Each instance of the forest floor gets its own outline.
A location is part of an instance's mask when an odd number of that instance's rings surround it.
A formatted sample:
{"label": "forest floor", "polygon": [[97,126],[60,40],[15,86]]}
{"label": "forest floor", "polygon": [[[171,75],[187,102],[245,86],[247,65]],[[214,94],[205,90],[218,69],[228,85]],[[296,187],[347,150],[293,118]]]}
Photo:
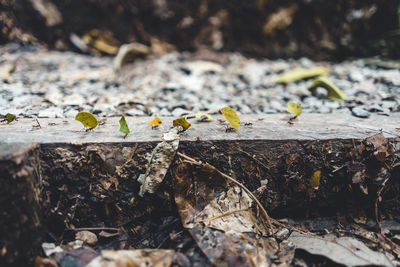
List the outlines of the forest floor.
{"label": "forest floor", "polygon": [[[150,54],[126,64],[119,69],[112,58],[57,51],[49,51],[37,45],[23,46],[11,43],[0,47],[0,114],[12,113],[21,118],[17,121],[0,123],[0,164],[7,178],[0,195],[19,197],[16,205],[6,205],[8,197],[1,198],[4,217],[0,220],[1,234],[11,237],[0,243],[0,261],[11,263],[25,248],[36,256],[36,266],[129,266],[145,262],[150,265],[206,266],[211,265],[247,266],[372,265],[390,266],[399,265],[400,250],[399,181],[400,165],[398,129],[396,123],[400,109],[400,63],[376,58],[350,60],[342,62],[316,62],[306,58],[283,60],[254,59],[235,53],[217,53],[206,51]],[[146,121],[158,115],[167,123],[173,118],[200,112],[213,112],[225,106],[233,107],[243,118],[241,128],[235,132],[218,115],[213,123],[196,123],[188,132],[178,133],[166,126],[152,130]],[[312,80],[302,80],[286,84],[276,83],[281,74],[297,67],[309,68],[324,67],[329,71],[328,78],[348,97],[342,102],[328,100],[326,90],[318,90],[316,96],[309,90]],[[107,122],[96,129],[88,131],[69,125],[79,111],[89,111]],[[141,123],[126,139],[111,132],[118,127],[116,117],[122,115]],[[301,104],[304,116],[292,121],[285,115],[288,101]],[[13,237],[14,226],[21,235],[40,243],[40,251],[34,251],[32,243]],[[37,140],[38,145],[17,146],[12,143]],[[21,218],[21,225],[13,225],[8,218]],[[13,245],[19,253],[9,254]],[[32,229],[41,233],[36,236],[30,233]],[[14,244],[25,244],[21,249]]]}

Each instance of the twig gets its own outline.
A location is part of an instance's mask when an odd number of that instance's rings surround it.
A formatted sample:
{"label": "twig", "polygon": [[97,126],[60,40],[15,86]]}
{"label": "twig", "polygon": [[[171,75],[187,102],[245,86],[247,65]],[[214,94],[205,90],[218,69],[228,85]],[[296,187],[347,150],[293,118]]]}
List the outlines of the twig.
{"label": "twig", "polygon": [[64,230],[71,231],[103,231],[101,230],[108,231],[119,231],[119,229],[118,228],[102,227],[89,227],[85,228],[72,228],[74,229],[70,228]]}
{"label": "twig", "polygon": [[241,183],[236,180],[233,178],[220,171],[216,168],[210,164],[206,163],[203,165],[202,162],[196,160],[182,153],[178,152],[177,153],[178,155],[184,158],[190,163],[201,166],[208,166],[209,168],[213,169],[225,179],[234,183],[240,187],[254,200],[261,210],[267,222],[269,228],[270,234],[274,233],[274,228],[271,222],[271,220],[267,212],[260,202],[259,201],[250,190]]}
{"label": "twig", "polygon": [[246,155],[264,168],[269,171],[270,170],[269,167],[268,167],[262,162],[253,156],[249,153],[243,150],[239,147],[238,146],[238,150]]}
{"label": "twig", "polygon": [[208,218],[207,218],[202,222],[209,223],[211,221],[227,216],[228,216],[235,213],[249,210],[249,208],[244,208],[246,209],[242,209],[230,211],[225,213],[221,214]]}

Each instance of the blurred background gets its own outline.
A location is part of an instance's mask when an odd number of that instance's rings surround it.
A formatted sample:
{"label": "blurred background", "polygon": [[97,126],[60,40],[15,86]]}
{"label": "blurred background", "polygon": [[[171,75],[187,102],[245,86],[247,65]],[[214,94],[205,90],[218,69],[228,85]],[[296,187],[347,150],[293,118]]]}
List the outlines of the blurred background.
{"label": "blurred background", "polygon": [[289,1],[285,0],[212,0],[193,0],[189,1],[171,0],[83,0],[79,1],[65,0],[0,0],[0,42],[18,41],[23,43],[38,42],[52,48],[64,50],[79,50],[71,41],[71,36],[82,36],[94,30],[99,34],[109,37],[117,43],[139,42],[148,45],[156,43],[167,43],[179,50],[196,50],[204,47],[218,51],[239,51],[248,55],[275,58],[303,56],[318,59],[341,60],[345,58],[378,55],[394,58],[400,57],[399,0],[338,0],[334,1],[312,0]]}

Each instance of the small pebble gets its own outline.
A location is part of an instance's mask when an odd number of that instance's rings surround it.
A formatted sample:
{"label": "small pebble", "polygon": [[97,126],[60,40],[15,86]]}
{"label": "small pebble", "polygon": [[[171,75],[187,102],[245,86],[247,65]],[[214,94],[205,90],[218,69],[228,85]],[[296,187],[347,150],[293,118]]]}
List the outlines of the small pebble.
{"label": "small pebble", "polygon": [[368,118],[370,115],[370,113],[366,110],[363,108],[358,107],[354,107],[351,111],[352,111],[352,115],[356,117],[363,118]]}

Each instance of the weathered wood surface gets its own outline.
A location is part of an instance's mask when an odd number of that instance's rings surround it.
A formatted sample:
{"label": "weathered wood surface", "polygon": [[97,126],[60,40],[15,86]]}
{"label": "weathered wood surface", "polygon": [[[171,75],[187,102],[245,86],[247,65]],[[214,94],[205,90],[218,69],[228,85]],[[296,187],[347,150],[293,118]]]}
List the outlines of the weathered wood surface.
{"label": "weathered wood surface", "polygon": [[[373,205],[379,190],[379,179],[391,176],[392,185],[385,190],[379,207],[382,214],[389,217],[400,212],[399,168],[393,169],[375,159],[372,150],[361,155],[357,152],[365,138],[383,132],[398,153],[400,149],[399,129],[400,114],[393,114],[389,117],[376,115],[368,119],[359,119],[348,115],[304,114],[291,125],[287,123],[289,115],[241,116],[242,124],[238,131],[226,131],[227,126],[218,122],[222,117],[216,116],[213,122],[203,123],[193,122],[191,128],[181,135],[180,152],[202,161],[211,163],[220,170],[236,179],[257,195],[260,201],[274,217],[296,217],[331,216],[338,213],[354,216],[361,211],[373,216]],[[61,236],[66,228],[103,226],[118,227],[128,224],[130,228],[141,227],[142,220],[155,220],[154,225],[176,213],[171,182],[173,178],[169,172],[156,194],[146,194],[143,198],[138,195],[140,185],[137,181],[138,176],[146,171],[147,156],[161,139],[162,133],[170,128],[173,118],[163,118],[163,128],[153,130],[148,124],[152,117],[126,117],[132,132],[125,140],[119,130],[118,118],[108,118],[107,123],[87,133],[80,123],[71,119],[39,119],[41,128],[35,127],[38,123],[33,119],[21,119],[8,125],[0,124],[0,170],[3,183],[2,199],[22,199],[22,192],[28,196],[36,196],[40,193],[40,206],[43,225],[49,233]],[[152,247],[157,247],[164,237],[155,230],[144,229],[143,233],[149,233]],[[6,216],[0,223],[0,229],[11,229],[7,233],[22,231],[25,225],[16,225],[16,229],[7,228],[14,219]],[[27,205],[32,200],[15,203],[12,209],[26,213],[38,210]],[[317,169],[321,171],[320,187],[316,189],[310,185],[310,178]],[[22,168],[27,168],[26,179],[9,179]],[[139,234],[132,237],[130,246],[138,247],[144,246],[138,241],[143,237]],[[32,142],[40,144],[30,150],[20,142]],[[3,239],[12,246],[19,246],[10,235]],[[170,168],[171,172],[179,168],[180,160],[176,159]],[[361,181],[352,180],[359,172],[366,174]],[[41,234],[32,232],[31,239],[40,240]],[[31,249],[39,249],[39,244],[27,243]],[[32,174],[35,165],[41,180]],[[16,181],[22,181],[21,185],[31,187],[16,187]],[[15,196],[9,188],[19,188]],[[15,158],[25,159],[17,164]],[[32,225],[36,225],[36,221],[27,221]],[[29,215],[31,220],[37,215]],[[28,176],[33,179],[30,185]],[[28,155],[36,155],[35,159]]]}
{"label": "weathered wood surface", "polygon": [[[181,141],[194,141],[203,140],[207,141],[218,140],[316,140],[343,139],[362,139],[382,131],[386,138],[392,138],[400,136],[400,113],[394,113],[389,116],[372,115],[369,119],[356,118],[348,114],[304,114],[294,121],[292,125],[287,123],[290,116],[285,114],[269,115],[241,115],[241,126],[236,132],[226,132],[227,125],[217,122],[224,117],[215,115],[213,122],[197,122],[191,119],[192,127],[181,136]],[[123,134],[118,131],[119,127],[118,117],[107,118],[106,123],[93,130],[86,132],[81,123],[72,118],[66,119],[38,119],[41,128],[37,127],[37,122],[33,119],[21,119],[10,124],[0,124],[0,142],[9,143],[19,142],[48,143],[70,143],[79,144],[83,143],[130,142],[146,142],[159,141],[163,132],[170,128],[173,118],[162,118],[163,123],[161,128],[153,130],[147,123],[153,119],[149,117],[127,117],[127,121],[132,133],[123,140]]]}

